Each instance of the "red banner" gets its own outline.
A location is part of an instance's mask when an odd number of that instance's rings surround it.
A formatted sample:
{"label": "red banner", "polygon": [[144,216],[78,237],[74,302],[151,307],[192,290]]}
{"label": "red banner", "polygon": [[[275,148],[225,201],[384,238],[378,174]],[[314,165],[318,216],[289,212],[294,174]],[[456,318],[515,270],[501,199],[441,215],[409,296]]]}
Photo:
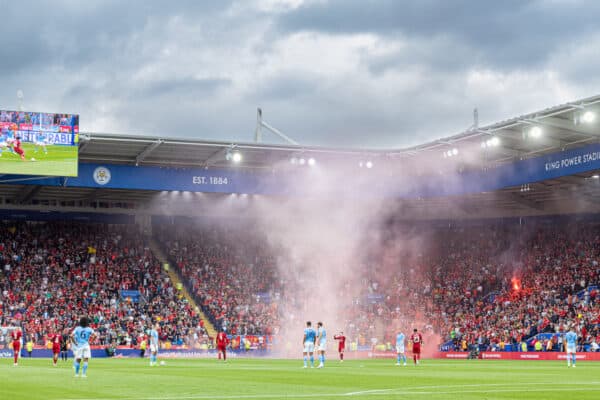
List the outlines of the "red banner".
{"label": "red banner", "polygon": [[[566,353],[562,352],[481,352],[479,359],[486,359],[511,360],[559,360],[564,361],[567,357]],[[450,359],[466,359],[469,354],[465,352],[440,352],[436,354],[435,358]],[[600,352],[592,353],[576,353],[576,360],[596,361],[600,361]]]}

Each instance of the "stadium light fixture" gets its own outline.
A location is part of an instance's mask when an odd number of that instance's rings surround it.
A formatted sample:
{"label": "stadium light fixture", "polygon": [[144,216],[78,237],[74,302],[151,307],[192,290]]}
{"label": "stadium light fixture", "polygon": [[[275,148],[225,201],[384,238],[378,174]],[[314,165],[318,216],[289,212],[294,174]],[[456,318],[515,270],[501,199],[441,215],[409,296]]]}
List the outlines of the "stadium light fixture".
{"label": "stadium light fixture", "polygon": [[242,156],[240,152],[234,152],[231,157],[231,158],[234,163],[238,163],[242,161]]}
{"label": "stadium light fixture", "polygon": [[316,160],[315,159],[311,157],[312,158],[309,158],[307,162],[309,166],[314,166],[316,164]]}
{"label": "stadium light fixture", "polygon": [[593,179],[600,179],[600,175],[599,174],[595,174],[590,177]]}
{"label": "stadium light fixture", "polygon": [[454,156],[458,155],[459,152],[457,148],[453,148],[452,151],[452,155],[454,155]]}
{"label": "stadium light fixture", "polygon": [[593,123],[595,120],[596,116],[594,112],[590,111],[585,111],[582,116],[581,119],[583,122],[588,123]]}
{"label": "stadium light fixture", "polygon": [[298,161],[298,162],[300,165],[304,165],[306,162],[307,161],[303,158],[300,158]]}
{"label": "stadium light fixture", "polygon": [[298,159],[296,157],[292,157],[290,160],[291,164],[295,165],[296,164],[298,163]]}
{"label": "stadium light fixture", "polygon": [[373,163],[371,161],[367,161],[365,164],[366,168],[371,169],[373,167]]}
{"label": "stadium light fixture", "polygon": [[500,145],[500,139],[496,136],[493,137],[481,143],[481,147],[484,149],[491,147],[496,147]]}
{"label": "stadium light fixture", "polygon": [[529,136],[533,138],[537,138],[541,137],[542,133],[542,129],[538,126],[535,126],[531,128],[529,132]]}

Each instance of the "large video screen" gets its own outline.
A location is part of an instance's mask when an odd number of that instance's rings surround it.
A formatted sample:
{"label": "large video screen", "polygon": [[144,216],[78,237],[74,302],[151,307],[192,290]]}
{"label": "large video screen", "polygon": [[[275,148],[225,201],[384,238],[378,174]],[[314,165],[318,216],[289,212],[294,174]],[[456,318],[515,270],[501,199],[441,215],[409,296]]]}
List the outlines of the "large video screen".
{"label": "large video screen", "polygon": [[79,115],[0,110],[0,174],[7,174],[57,176],[77,176],[78,164]]}

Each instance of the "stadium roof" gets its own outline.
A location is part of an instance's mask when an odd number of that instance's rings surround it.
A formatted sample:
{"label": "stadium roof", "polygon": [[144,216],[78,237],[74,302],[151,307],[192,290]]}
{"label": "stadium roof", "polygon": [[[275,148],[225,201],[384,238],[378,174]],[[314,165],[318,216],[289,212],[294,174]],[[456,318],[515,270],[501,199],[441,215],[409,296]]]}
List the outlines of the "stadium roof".
{"label": "stadium roof", "polygon": [[[443,153],[456,148],[462,152],[471,152],[470,160],[477,159],[479,165],[490,166],[582,146],[600,140],[600,132],[596,123],[586,122],[586,117],[600,119],[600,95],[598,95],[505,120],[485,126],[474,126],[458,134],[408,148],[379,150],[316,147],[291,144],[281,145],[259,143],[213,142],[190,139],[82,132],[80,136],[80,160],[84,162],[103,162],[181,167],[193,166],[230,168],[231,164],[226,157],[228,152],[237,150],[243,153],[243,161],[235,168],[269,168],[298,154],[303,154],[330,159],[356,160],[367,157],[379,159],[394,160],[410,158],[414,160],[422,156],[442,157]],[[482,144],[495,137],[498,145],[482,148]],[[535,127],[541,129],[536,133],[531,131]]]}
{"label": "stadium roof", "polygon": [[[182,139],[97,133],[82,133],[80,143],[80,161],[175,167],[233,168],[226,156],[229,151],[241,151],[244,160],[234,168],[270,169],[281,163],[288,163],[292,157],[314,157],[320,160],[344,162],[372,159],[377,166],[388,163],[399,164],[434,158],[453,163],[458,168],[473,168],[486,167],[574,148],[600,141],[600,94],[485,126],[471,128],[462,133],[409,148],[382,150],[371,150],[315,147],[296,145],[278,145],[258,143],[211,142]],[[451,197],[404,200],[399,203],[399,208],[415,218],[453,218],[537,215],[578,212],[600,212],[600,186],[599,171],[592,171],[517,187],[506,188],[498,191]],[[24,185],[4,180],[0,186],[0,207],[8,208],[71,209],[99,208],[109,212],[130,212],[141,209],[151,212],[159,195],[157,191],[80,188]],[[447,160],[442,160],[443,154],[455,148],[460,151],[460,156]],[[498,146],[486,144],[496,137]],[[530,130],[535,127],[540,128],[536,135]]]}

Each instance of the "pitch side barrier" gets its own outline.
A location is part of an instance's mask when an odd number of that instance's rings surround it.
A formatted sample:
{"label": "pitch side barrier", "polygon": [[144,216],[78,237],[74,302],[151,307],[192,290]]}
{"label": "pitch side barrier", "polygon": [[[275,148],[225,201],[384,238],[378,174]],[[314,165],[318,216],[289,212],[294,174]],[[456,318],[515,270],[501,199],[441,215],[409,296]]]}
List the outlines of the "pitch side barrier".
{"label": "pitch side barrier", "polygon": [[[217,358],[217,349],[205,350],[181,349],[163,349],[158,352],[159,358]],[[265,357],[273,354],[268,350],[253,350],[249,351],[241,350],[232,350],[228,349],[227,356],[232,358],[241,357]],[[111,357],[122,358],[141,358],[141,350],[128,348],[124,349],[117,348]],[[32,349],[31,358],[52,358],[53,354],[51,350],[47,349]],[[91,354],[92,358],[108,358],[109,356],[105,349],[96,348],[91,350]],[[8,349],[0,350],[0,359],[5,358],[12,358],[12,350]],[[25,359],[30,358],[29,353],[23,349],[21,351],[21,358]],[[73,359],[73,352],[69,350],[69,358]],[[146,351],[145,356],[147,357],[150,352]]]}
{"label": "pitch side barrier", "polygon": [[[484,360],[555,360],[565,361],[567,356],[565,352],[552,352],[481,352],[478,358]],[[440,352],[436,354],[435,358],[444,359],[468,359],[469,353],[467,352]],[[592,361],[600,361],[600,352],[583,352],[579,353],[576,353],[577,360]]]}
{"label": "pitch side barrier", "polygon": [[[243,170],[226,170],[195,168],[176,168],[86,163],[79,163],[79,177],[71,178],[54,177],[37,179],[30,176],[3,176],[0,182],[38,185],[145,190],[256,194],[294,196],[329,193],[337,195],[390,197],[405,198],[447,196],[488,191],[600,169],[600,144],[592,144],[580,148],[529,159],[485,170],[460,173],[449,171],[429,176],[421,176],[409,179],[381,176],[375,173],[354,174],[346,179],[335,178],[328,188],[321,184],[311,185],[311,181],[318,182],[316,177],[327,173],[327,166],[319,170],[306,168],[289,171],[262,172]],[[411,178],[411,169],[397,172]]]}

